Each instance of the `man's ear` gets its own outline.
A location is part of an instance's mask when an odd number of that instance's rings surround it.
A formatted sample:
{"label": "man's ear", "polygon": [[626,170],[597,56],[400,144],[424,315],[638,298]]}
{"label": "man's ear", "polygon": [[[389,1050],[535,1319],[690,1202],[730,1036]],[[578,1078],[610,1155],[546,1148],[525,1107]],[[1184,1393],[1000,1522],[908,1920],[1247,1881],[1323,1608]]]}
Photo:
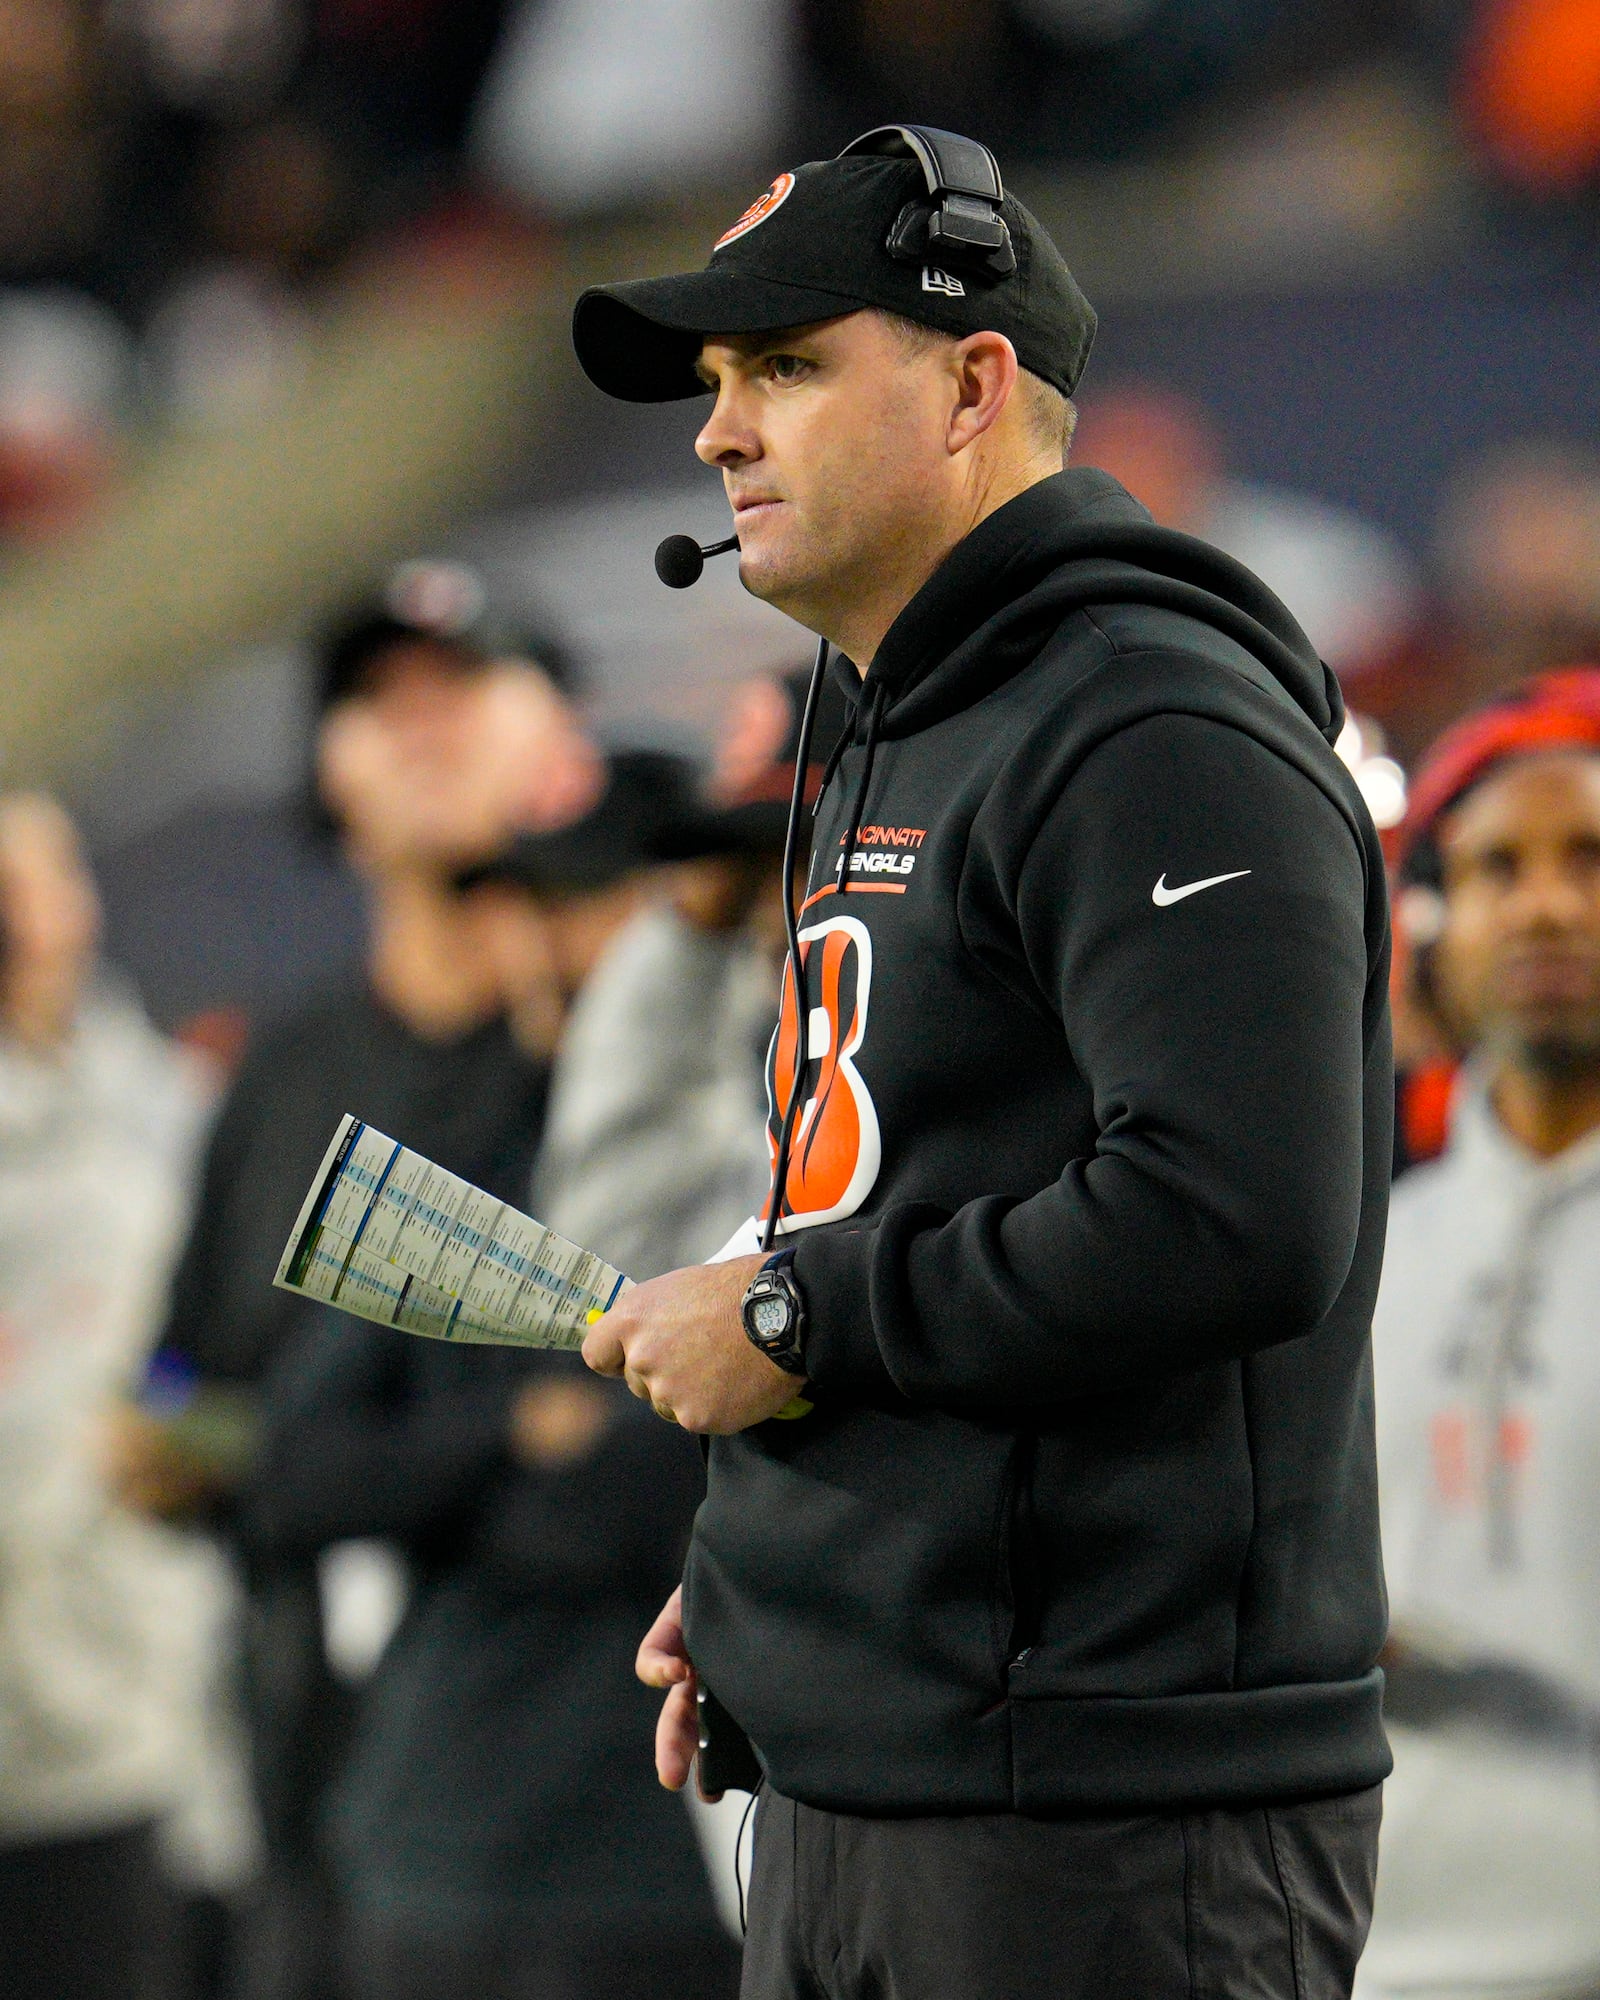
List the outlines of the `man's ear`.
{"label": "man's ear", "polygon": [[1012,343],[999,332],[983,331],[965,337],[951,350],[950,361],[955,392],[947,435],[947,450],[952,457],[970,446],[996,423],[1015,390],[1020,370]]}

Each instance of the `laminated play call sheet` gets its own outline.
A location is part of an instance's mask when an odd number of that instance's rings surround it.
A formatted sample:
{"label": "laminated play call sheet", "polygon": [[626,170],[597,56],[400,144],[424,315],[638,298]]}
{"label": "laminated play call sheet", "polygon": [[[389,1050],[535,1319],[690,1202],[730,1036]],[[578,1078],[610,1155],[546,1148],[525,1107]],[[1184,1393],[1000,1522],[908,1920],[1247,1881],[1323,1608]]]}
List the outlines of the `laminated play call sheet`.
{"label": "laminated play call sheet", "polygon": [[276,1285],[411,1333],[464,1342],[566,1348],[580,1347],[590,1322],[630,1285],[622,1274],[558,1234],[347,1114],[338,1128],[303,1206],[275,1276]]}

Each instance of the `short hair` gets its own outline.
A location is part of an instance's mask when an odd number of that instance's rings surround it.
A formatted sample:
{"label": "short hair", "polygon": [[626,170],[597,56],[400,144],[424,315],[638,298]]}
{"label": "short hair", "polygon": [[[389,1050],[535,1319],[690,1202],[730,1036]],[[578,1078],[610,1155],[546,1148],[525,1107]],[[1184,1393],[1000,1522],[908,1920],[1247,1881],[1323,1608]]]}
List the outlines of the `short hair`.
{"label": "short hair", "polygon": [[[1064,463],[1068,457],[1077,422],[1077,410],[1072,400],[1050,383],[1027,369],[1020,369],[1017,393],[1030,437],[1046,452],[1059,450]],[[872,308],[876,316],[889,326],[909,356],[954,344],[960,337],[884,309]]]}

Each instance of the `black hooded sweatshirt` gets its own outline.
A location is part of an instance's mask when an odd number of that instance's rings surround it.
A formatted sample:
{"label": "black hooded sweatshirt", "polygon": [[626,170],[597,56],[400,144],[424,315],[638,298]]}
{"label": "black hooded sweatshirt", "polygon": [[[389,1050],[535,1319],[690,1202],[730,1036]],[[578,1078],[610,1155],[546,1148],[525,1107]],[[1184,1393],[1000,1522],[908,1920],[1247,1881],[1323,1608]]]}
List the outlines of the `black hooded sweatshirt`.
{"label": "black hooded sweatshirt", "polygon": [[[809,1063],[784,1212],[807,1305],[811,1413],[716,1440],[684,1582],[689,1649],[781,1792],[818,1807],[864,1813],[1135,1811],[1335,1794],[1377,1783],[1389,1769],[1376,1658],[1386,1626],[1376,1512],[1369,1332],[1385,1229],[1392,1119],[1386,888],[1372,821],[1333,746],[1343,720],[1338,688],[1283,605],[1240,565],[1196,540],[1163,530],[1106,474],[1072,468],[1003,505],[956,548],[897,619],[860,687],[856,722],[821,805],[802,931]],[[787,1104],[796,1026],[792,992],[773,1047],[774,1119]]]}

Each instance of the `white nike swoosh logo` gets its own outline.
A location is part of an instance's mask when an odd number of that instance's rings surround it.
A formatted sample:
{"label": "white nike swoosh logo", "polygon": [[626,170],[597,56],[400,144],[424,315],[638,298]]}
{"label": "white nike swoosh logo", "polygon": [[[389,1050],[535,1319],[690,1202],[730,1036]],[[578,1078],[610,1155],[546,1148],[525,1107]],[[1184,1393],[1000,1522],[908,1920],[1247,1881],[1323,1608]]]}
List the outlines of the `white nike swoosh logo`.
{"label": "white nike swoosh logo", "polygon": [[1167,888],[1164,873],[1152,890],[1152,901],[1158,907],[1166,907],[1211,887],[1250,874],[1251,870],[1241,870],[1212,876],[1172,889]]}

